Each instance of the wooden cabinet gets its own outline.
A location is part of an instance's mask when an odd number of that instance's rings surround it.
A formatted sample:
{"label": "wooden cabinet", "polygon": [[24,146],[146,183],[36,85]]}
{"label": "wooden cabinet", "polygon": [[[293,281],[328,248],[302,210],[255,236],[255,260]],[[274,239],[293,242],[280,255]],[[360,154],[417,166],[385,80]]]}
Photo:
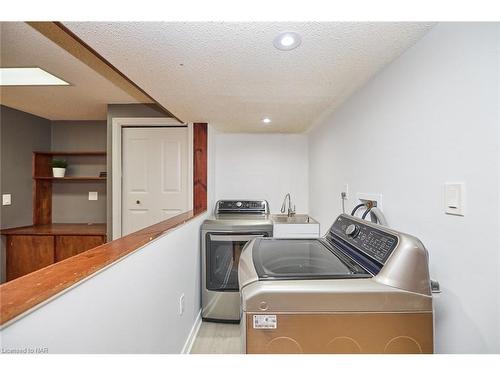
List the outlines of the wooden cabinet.
{"label": "wooden cabinet", "polygon": [[[104,171],[106,166],[106,151],[87,151],[63,152],[51,151],[49,152],[33,152],[32,166],[33,190],[33,225],[24,227],[12,228],[0,230],[0,234],[6,235],[6,277],[9,281],[80,253],[106,243],[106,224],[89,224],[85,223],[67,224],[52,223],[52,184],[70,182],[86,183],[105,182],[107,177],[100,176],[99,171]],[[71,175],[60,178],[53,177],[50,163],[53,157],[73,158],[74,161],[88,160],[92,168],[85,168],[86,175]]]}
{"label": "wooden cabinet", "polygon": [[68,236],[55,236],[55,261],[57,262],[73,256],[90,249],[99,246],[105,242],[103,236]]}
{"label": "wooden cabinet", "polygon": [[45,225],[38,225],[8,229],[2,230],[1,234],[6,236],[6,271],[7,281],[9,281],[80,253],[105,243],[106,241],[106,228],[105,224],[49,224]]}
{"label": "wooden cabinet", "polygon": [[6,246],[6,271],[7,281],[11,280],[47,266],[54,263],[54,236],[48,236],[12,235],[7,237]]}

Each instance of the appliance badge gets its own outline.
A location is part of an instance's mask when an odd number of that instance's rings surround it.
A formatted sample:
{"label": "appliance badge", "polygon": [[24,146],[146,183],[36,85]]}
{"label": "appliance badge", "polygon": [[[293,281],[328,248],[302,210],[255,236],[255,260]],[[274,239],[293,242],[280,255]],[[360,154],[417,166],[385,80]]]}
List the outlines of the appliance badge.
{"label": "appliance badge", "polygon": [[275,315],[253,315],[253,328],[256,329],[276,329],[277,327],[277,316]]}

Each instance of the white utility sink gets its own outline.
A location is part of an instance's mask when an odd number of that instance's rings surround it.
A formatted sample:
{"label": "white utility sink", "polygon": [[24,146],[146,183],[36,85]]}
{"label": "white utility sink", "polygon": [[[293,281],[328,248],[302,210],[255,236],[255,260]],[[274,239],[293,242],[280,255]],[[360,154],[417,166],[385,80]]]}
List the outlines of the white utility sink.
{"label": "white utility sink", "polygon": [[308,215],[304,214],[296,214],[292,216],[274,214],[270,216],[273,223],[273,238],[318,238],[320,235],[320,230],[319,223]]}

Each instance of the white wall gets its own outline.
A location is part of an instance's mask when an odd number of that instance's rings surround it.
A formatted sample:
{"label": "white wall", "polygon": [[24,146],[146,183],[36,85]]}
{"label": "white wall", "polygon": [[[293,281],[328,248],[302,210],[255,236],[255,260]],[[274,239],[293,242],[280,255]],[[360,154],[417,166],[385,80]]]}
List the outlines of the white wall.
{"label": "white wall", "polygon": [[286,192],[291,192],[292,204],[296,205],[297,213],[308,213],[308,162],[307,135],[267,134],[247,134],[217,133],[216,138],[216,199],[264,199],[269,201],[271,212],[279,213]]}
{"label": "white wall", "polygon": [[[500,353],[500,300],[499,177],[500,166],[499,95],[499,25],[494,23],[468,24],[447,23],[438,25],[348,101],[345,105],[311,132],[309,145],[310,201],[311,215],[320,220],[324,231],[340,211],[340,193],[344,183],[351,185],[349,208],[353,206],[356,192],[383,194],[384,211],[391,226],[418,236],[429,250],[432,276],[440,281],[443,292],[436,300],[436,351],[443,353]],[[444,182],[466,182],[467,205],[465,217],[444,215]]]}
{"label": "white wall", "polygon": [[[100,273],[64,293],[57,298],[3,329],[1,333],[2,349],[24,348],[48,348],[49,353],[180,353],[200,310],[200,226],[204,216],[191,221],[156,240]],[[179,296],[185,293],[185,313],[179,316]]]}

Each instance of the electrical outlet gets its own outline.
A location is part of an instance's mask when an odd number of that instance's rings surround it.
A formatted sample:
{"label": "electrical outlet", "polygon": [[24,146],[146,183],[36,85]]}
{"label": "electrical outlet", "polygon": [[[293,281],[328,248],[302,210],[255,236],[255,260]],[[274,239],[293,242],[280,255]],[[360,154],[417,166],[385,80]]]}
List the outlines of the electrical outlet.
{"label": "electrical outlet", "polygon": [[88,200],[92,200],[97,201],[98,199],[98,192],[89,192],[88,199]]}
{"label": "electrical outlet", "polygon": [[11,205],[11,194],[2,194],[2,205]]}
{"label": "electrical outlet", "polygon": [[183,294],[182,293],[179,299],[179,315],[182,316],[184,312],[185,306],[185,295]]}

